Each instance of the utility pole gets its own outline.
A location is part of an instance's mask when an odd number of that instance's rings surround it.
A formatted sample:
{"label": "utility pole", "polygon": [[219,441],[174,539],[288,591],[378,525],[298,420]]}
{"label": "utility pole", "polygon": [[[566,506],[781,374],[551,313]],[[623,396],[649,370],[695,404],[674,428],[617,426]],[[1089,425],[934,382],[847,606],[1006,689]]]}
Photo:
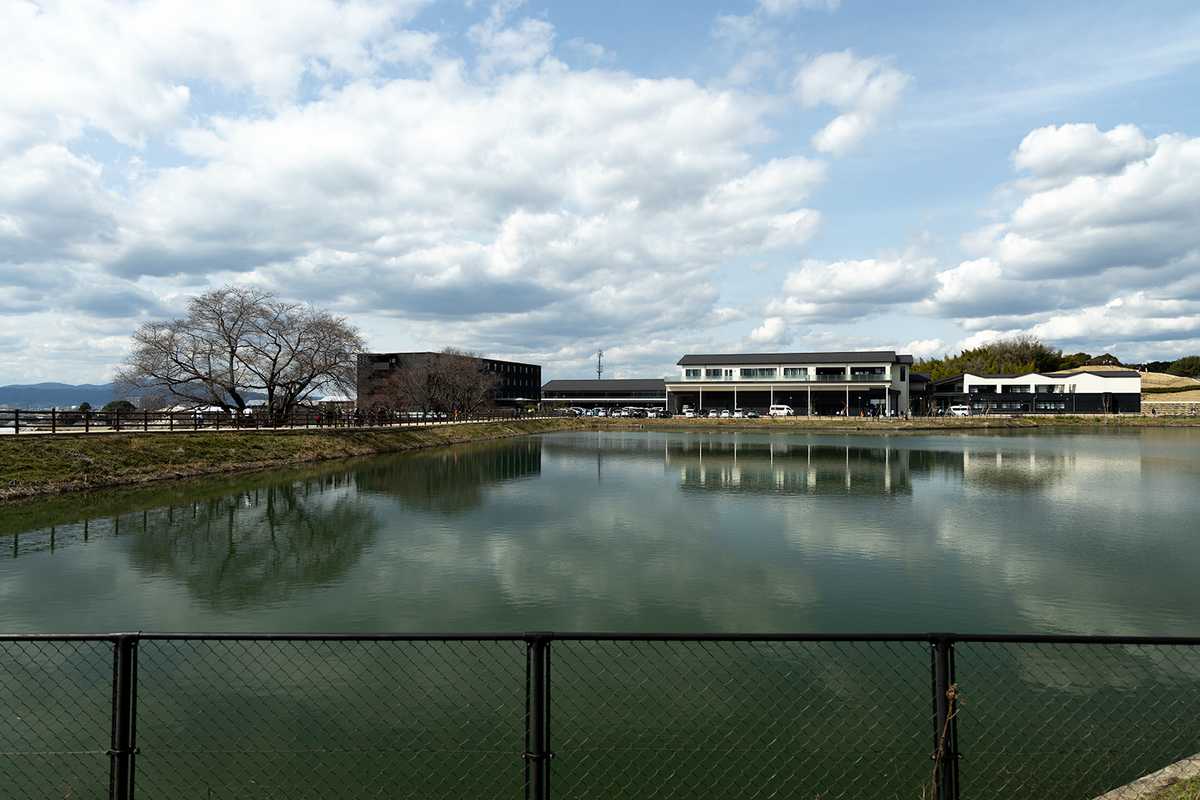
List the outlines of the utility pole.
{"label": "utility pole", "polygon": [[602,379],[602,375],[603,369],[601,360],[603,355],[602,349],[598,350],[597,361],[597,378],[598,380]]}

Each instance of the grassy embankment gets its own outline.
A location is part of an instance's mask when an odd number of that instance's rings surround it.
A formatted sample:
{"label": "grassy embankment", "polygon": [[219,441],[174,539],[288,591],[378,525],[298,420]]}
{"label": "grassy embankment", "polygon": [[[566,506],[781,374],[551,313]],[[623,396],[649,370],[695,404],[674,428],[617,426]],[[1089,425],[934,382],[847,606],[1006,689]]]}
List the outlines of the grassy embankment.
{"label": "grassy embankment", "polygon": [[88,434],[3,436],[0,441],[0,500],[5,500],[195,476],[220,474],[510,437],[580,427],[578,422],[567,420],[524,420],[519,421],[408,428],[379,428],[276,431]]}

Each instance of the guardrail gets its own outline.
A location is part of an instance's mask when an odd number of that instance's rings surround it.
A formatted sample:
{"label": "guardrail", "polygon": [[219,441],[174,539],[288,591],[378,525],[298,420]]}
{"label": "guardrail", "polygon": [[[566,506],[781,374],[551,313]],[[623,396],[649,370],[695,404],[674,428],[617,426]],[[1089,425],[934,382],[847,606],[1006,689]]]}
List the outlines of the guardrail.
{"label": "guardrail", "polygon": [[146,411],[108,412],[65,410],[33,411],[14,409],[0,409],[0,432],[23,433],[75,433],[138,431],[236,430],[316,428],[381,427],[409,426],[463,422],[485,422],[520,418],[524,419],[543,418],[562,414],[530,411],[492,410],[463,415],[380,412],[348,412],[332,413],[303,408],[283,417],[274,417],[257,410],[242,414],[220,411]]}
{"label": "guardrail", "polygon": [[1196,752],[1200,711],[1200,638],[916,635],[622,634],[536,632],[468,635],[146,633],[0,636],[0,768],[6,796],[60,796],[159,797],[571,797],[575,796],[1005,798],[1093,797]]}

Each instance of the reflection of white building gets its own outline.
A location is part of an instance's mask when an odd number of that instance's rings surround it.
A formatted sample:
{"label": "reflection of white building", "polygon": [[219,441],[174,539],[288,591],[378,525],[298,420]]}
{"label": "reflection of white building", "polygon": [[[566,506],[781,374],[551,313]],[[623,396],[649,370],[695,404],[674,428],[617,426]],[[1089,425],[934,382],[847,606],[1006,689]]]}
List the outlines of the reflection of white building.
{"label": "reflection of white building", "polygon": [[666,380],[668,408],[678,412],[686,405],[700,410],[741,408],[765,413],[771,405],[789,405],[797,414],[856,415],[868,410],[882,414],[901,413],[909,409],[909,384],[913,357],[889,351],[867,352],[732,354],[687,355],[679,360],[680,375]]}
{"label": "reflection of white building", "polygon": [[972,414],[999,413],[1136,413],[1140,411],[1141,375],[1133,370],[1086,370],[1012,375],[963,373],[931,382],[931,388],[934,407],[943,411],[951,405],[968,404]]}

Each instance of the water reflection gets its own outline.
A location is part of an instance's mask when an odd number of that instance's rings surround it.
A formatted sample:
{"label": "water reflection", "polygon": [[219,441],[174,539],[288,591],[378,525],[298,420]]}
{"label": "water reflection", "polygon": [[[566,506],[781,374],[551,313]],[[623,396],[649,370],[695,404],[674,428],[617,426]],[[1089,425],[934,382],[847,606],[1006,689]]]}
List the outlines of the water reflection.
{"label": "water reflection", "polygon": [[442,514],[460,514],[483,504],[489,486],[505,481],[538,476],[541,471],[542,441],[530,438],[513,441],[492,441],[387,457],[356,470],[357,482],[361,491],[386,495],[399,499],[410,508]]}
{"label": "water reflection", "polygon": [[12,536],[0,551],[0,630],[230,629],[459,631],[544,629],[579,630],[1080,633],[1195,635],[1200,592],[1192,567],[1200,558],[1194,520],[1200,517],[1200,431],[1113,434],[807,435],[587,432],[474,444],[269,474],[240,476],[27,505],[0,520],[0,532]]}
{"label": "water reflection", "polygon": [[679,469],[681,484],[687,490],[736,490],[746,492],[773,493],[879,494],[886,495],[912,493],[909,478],[909,450],[886,447],[841,446],[781,441],[753,441],[710,439],[677,442],[667,445],[665,456],[667,466]]}
{"label": "water reflection", "polygon": [[133,566],[151,576],[172,578],[203,606],[214,610],[231,611],[287,600],[295,592],[328,585],[349,572],[357,564],[381,526],[372,510],[355,503],[356,489],[351,475],[337,475],[314,481],[278,485],[144,513],[128,555]]}

